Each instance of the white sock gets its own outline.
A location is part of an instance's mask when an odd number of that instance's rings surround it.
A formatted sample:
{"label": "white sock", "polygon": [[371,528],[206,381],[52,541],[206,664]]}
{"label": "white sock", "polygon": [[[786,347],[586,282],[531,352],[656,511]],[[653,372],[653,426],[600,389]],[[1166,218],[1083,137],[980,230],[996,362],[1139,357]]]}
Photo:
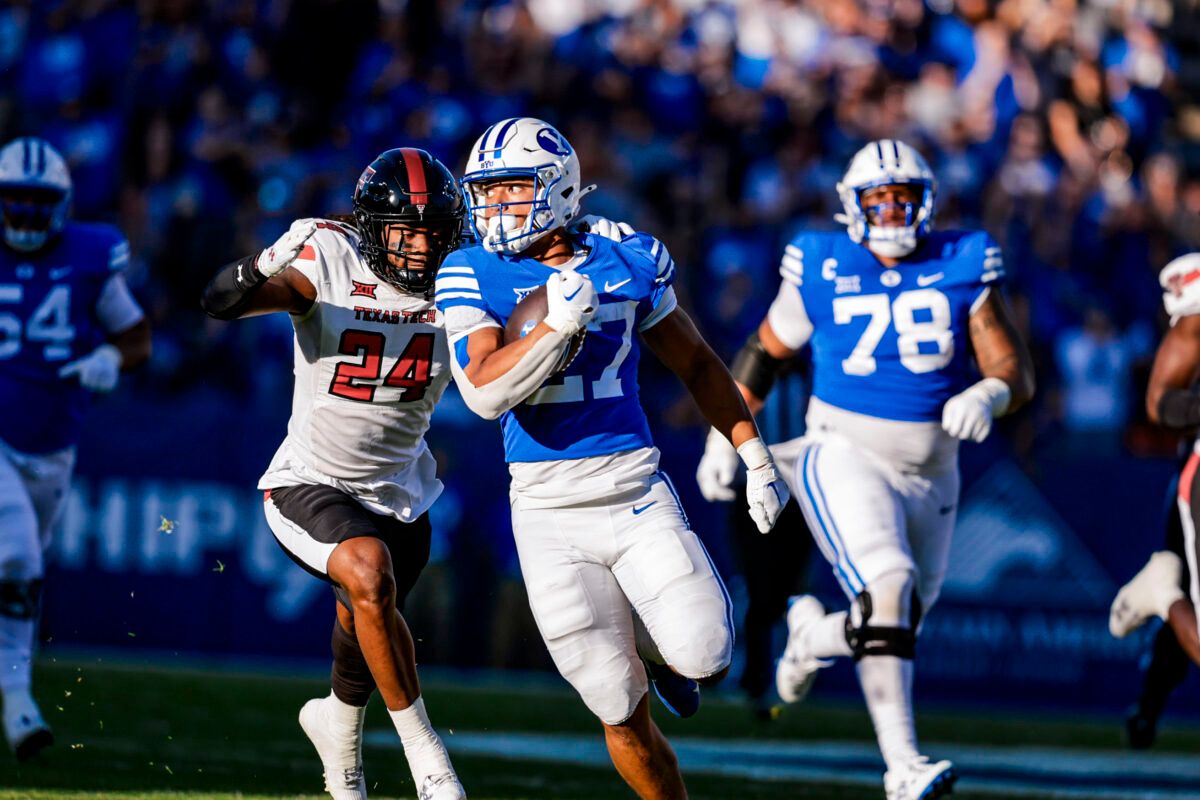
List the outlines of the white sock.
{"label": "white sock", "polygon": [[873,723],[882,755],[889,770],[897,767],[918,756],[912,701],[913,661],[895,656],[876,655],[863,657],[856,665],[859,679]]}
{"label": "white sock", "polygon": [[354,752],[345,752],[340,755],[348,761],[352,758],[356,765],[361,763],[361,736],[365,715],[366,708],[353,706],[341,701],[332,691],[326,700],[325,709],[327,722],[335,734],[336,741],[347,744],[354,743]]}
{"label": "white sock", "polygon": [[852,650],[846,638],[846,627],[847,611],[827,614],[823,619],[810,624],[804,631],[804,644],[806,652],[819,659],[852,656]]}
{"label": "white sock", "polygon": [[389,710],[389,714],[398,733],[416,785],[419,790],[427,776],[454,772],[448,753],[441,739],[433,729],[425,710],[423,698],[418,698],[410,707],[397,711]]}

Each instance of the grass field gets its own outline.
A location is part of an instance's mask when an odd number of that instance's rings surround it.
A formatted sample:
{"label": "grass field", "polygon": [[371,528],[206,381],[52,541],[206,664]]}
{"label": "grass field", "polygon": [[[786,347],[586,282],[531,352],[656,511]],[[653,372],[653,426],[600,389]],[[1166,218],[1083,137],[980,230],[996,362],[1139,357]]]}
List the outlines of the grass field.
{"label": "grass field", "polygon": [[[19,766],[6,760],[0,768],[0,798],[207,800],[230,798],[322,797],[319,763],[294,718],[303,700],[327,692],[327,682],[315,679],[109,665],[92,661],[41,663],[36,672],[38,694],[59,742],[33,763]],[[454,737],[508,731],[538,734],[591,734],[599,741],[598,726],[573,695],[555,685],[507,686],[486,675],[457,677],[441,674],[426,681],[425,696],[432,716],[454,751]],[[767,742],[868,742],[872,738],[867,717],[858,706],[809,705],[768,724],[754,721],[742,705],[710,697],[698,716],[685,722],[654,711],[666,733],[679,743],[703,736]],[[530,799],[605,800],[631,796],[610,768],[460,754],[454,759],[472,800]],[[937,714],[924,714],[919,721],[925,740],[961,744],[1120,749],[1117,722]],[[880,788],[837,781],[763,780],[693,773],[688,780],[691,797],[700,800],[850,799],[882,797]],[[372,798],[414,797],[414,791],[399,749],[368,745],[364,757]],[[1200,729],[1180,728],[1164,730],[1159,750],[1200,753]],[[367,730],[387,731],[389,722],[377,698],[368,716]],[[956,797],[996,798],[998,793],[964,789]]]}

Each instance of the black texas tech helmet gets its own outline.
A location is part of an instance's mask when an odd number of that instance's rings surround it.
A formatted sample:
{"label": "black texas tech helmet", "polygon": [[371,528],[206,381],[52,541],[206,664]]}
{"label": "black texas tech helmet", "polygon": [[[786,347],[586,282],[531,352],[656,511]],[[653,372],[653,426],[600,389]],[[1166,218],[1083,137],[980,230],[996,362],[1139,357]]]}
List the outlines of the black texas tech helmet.
{"label": "black texas tech helmet", "polygon": [[[416,294],[427,294],[432,290],[437,270],[448,253],[458,246],[465,207],[457,182],[447,168],[425,150],[413,148],[396,148],[384,152],[368,165],[359,178],[353,196],[353,214],[361,236],[360,248],[369,267],[381,279],[403,291]],[[398,249],[388,250],[386,237],[388,226],[398,224],[427,227],[430,237],[429,257],[415,256],[407,251],[402,240]],[[403,266],[397,266],[388,256],[398,256]]]}

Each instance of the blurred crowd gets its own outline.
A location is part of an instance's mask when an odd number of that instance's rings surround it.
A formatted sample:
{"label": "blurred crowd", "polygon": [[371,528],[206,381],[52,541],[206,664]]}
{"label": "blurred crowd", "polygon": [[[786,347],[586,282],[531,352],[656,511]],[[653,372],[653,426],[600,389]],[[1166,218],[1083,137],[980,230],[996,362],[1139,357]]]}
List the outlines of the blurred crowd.
{"label": "blurred crowd", "polygon": [[[379,0],[9,0],[0,10],[0,133],[44,135],[67,155],[76,181],[76,216],[116,222],[133,241],[135,285],[152,312],[159,347],[153,383],[167,392],[217,380],[242,398],[277,389],[286,378],[245,357],[249,337],[289,337],[285,320],[253,328],[208,323],[196,308],[200,289],[216,267],[272,241],[297,216],[344,212],[360,169],[381,150],[400,145],[424,147],[458,170],[470,145],[488,123],[526,113],[557,123],[582,156],[584,181],[600,184],[586,210],[631,222],[668,242],[679,265],[682,294],[710,338],[728,356],[757,322],[778,285],[776,268],[783,244],[800,227],[832,227],[838,205],[834,185],[852,152],[873,137],[905,138],[926,153],[939,179],[938,225],[986,227],[1005,247],[1012,301],[1037,353],[1043,392],[1020,440],[1058,428],[1114,445],[1139,413],[1138,382],[1160,327],[1156,271],[1173,256],[1200,247],[1200,5],[1192,0]],[[668,420],[689,421],[667,405]]]}

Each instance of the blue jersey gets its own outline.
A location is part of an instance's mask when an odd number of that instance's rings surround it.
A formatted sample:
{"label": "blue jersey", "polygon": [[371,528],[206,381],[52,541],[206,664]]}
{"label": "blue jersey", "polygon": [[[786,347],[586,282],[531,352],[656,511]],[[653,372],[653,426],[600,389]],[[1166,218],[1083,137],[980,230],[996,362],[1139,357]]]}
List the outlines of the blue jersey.
{"label": "blue jersey", "polygon": [[[621,452],[653,446],[648,423],[638,397],[639,331],[648,328],[674,309],[674,295],[669,288],[674,276],[674,265],[665,247],[651,237],[640,234],[619,243],[589,233],[578,240],[590,250],[575,270],[591,278],[600,302],[579,354],[563,373],[548,380],[538,391],[501,417],[507,462],[524,462],[573,459]],[[503,327],[518,302],[558,271],[533,259],[492,254],[478,246],[451,253],[439,270],[436,299],[440,311],[461,305],[480,309]],[[466,366],[466,336],[454,343],[459,364]]]}
{"label": "blue jersey", "polygon": [[57,373],[66,363],[88,354],[107,338],[96,314],[96,304],[109,277],[128,263],[128,244],[120,232],[111,226],[68,222],[59,236],[46,249],[24,254],[0,245],[0,440],[20,451],[34,454],[52,452],[72,445],[77,441],[89,393],[75,377],[59,378]]}
{"label": "blue jersey", "polygon": [[824,402],[854,412],[890,420],[940,422],[943,403],[972,383],[968,331],[969,316],[989,286],[1004,277],[1000,248],[986,233],[971,231],[934,231],[924,238],[916,251],[894,268],[885,268],[865,246],[853,243],[845,233],[801,233],[786,248],[781,270],[785,280],[799,292],[812,325],[813,394]]}

